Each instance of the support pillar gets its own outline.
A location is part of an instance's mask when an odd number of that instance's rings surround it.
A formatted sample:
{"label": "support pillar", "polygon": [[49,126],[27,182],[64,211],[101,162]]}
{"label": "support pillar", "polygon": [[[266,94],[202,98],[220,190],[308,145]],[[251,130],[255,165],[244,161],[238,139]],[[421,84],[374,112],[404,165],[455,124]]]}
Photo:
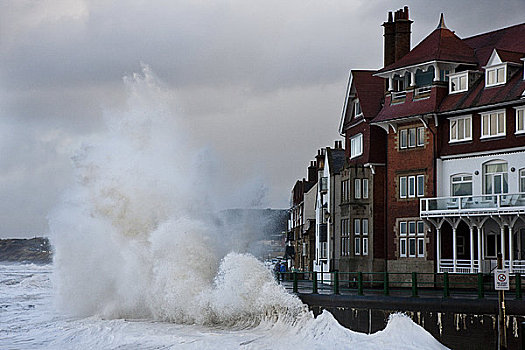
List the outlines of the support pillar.
{"label": "support pillar", "polygon": [[393,83],[393,75],[390,75],[388,78],[388,91],[391,92],[394,90]]}
{"label": "support pillar", "polygon": [[457,227],[455,223],[454,224],[452,227],[453,231],[453,272],[456,273],[457,257]]}
{"label": "support pillar", "polygon": [[436,227],[436,256],[437,266],[437,270],[438,274],[440,272],[441,258],[441,231],[440,227]]}
{"label": "support pillar", "polygon": [[505,256],[506,258],[505,249],[505,226],[504,224],[500,224],[501,233],[500,234],[501,253],[502,255],[503,267],[504,269],[505,263]]}
{"label": "support pillar", "polygon": [[478,268],[478,272],[483,272],[482,263],[482,243],[481,245],[482,239],[481,231],[480,227],[477,227],[477,250]]}
{"label": "support pillar", "polygon": [[411,70],[410,73],[410,78],[411,80],[410,85],[411,87],[415,87],[416,85],[415,70]]}
{"label": "support pillar", "polygon": [[512,227],[508,225],[509,229],[509,268],[509,272],[512,273],[513,273],[513,262],[514,258],[513,244],[513,236]]}
{"label": "support pillar", "polygon": [[471,226],[469,226],[470,232],[470,245],[469,243],[470,251],[470,272],[472,273],[476,272],[474,270],[474,253],[473,236],[474,238],[473,232],[474,228],[471,224]]}

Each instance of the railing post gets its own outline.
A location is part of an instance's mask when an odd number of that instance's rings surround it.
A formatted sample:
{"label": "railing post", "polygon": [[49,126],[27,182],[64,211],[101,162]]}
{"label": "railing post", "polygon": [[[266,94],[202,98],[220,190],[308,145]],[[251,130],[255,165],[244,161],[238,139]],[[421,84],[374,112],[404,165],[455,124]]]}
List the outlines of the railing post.
{"label": "railing post", "polygon": [[317,277],[317,273],[318,272],[314,271],[312,276],[313,280],[312,283],[313,281],[313,288],[312,293],[314,294],[318,294],[318,290]]}
{"label": "railing post", "polygon": [[520,300],[522,299],[521,282],[521,275],[520,273],[516,273],[515,275],[516,291],[516,299]]}
{"label": "railing post", "polygon": [[358,272],[358,295],[360,296],[364,295],[363,292],[363,276],[362,272]]}
{"label": "railing post", "polygon": [[334,271],[334,285],[333,290],[334,294],[339,294],[339,275],[338,271]]}
{"label": "railing post", "polygon": [[294,271],[292,274],[293,274],[293,292],[296,293],[298,292],[298,276],[297,272]]}
{"label": "railing post", "polygon": [[412,297],[416,297],[418,296],[417,281],[417,274],[416,272],[412,272]]}
{"label": "railing post", "polygon": [[384,295],[387,296],[389,295],[389,279],[388,272],[384,272]]}
{"label": "railing post", "polygon": [[477,276],[477,282],[478,298],[482,299],[483,297],[484,299],[484,288],[483,279],[483,275],[482,273],[478,273]]}
{"label": "railing post", "polygon": [[449,289],[449,279],[448,272],[444,272],[443,279],[443,293],[444,298],[448,298],[450,294]]}

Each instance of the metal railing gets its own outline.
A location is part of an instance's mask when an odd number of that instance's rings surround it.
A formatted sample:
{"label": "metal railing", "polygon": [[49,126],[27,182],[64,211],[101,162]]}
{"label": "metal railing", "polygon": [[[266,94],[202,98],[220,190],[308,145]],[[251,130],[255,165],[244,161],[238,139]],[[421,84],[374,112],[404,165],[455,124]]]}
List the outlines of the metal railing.
{"label": "metal railing", "polygon": [[[335,294],[357,295],[409,297],[438,297],[447,298],[451,296],[469,298],[497,298],[497,294],[494,288],[493,275],[480,273],[422,273],[412,272],[408,273],[386,272],[307,272],[276,272],[277,280],[294,293]],[[510,292],[514,292],[515,298],[521,300],[522,296],[521,274],[517,273],[513,276]],[[331,276],[329,282],[323,284],[320,278],[322,274]]]}
{"label": "metal railing", "polygon": [[465,213],[474,214],[507,213],[512,212],[525,213],[525,193],[517,193],[513,194],[496,194],[486,195],[445,197],[427,198],[420,199],[420,212],[421,216],[428,216],[446,214],[456,214]]}

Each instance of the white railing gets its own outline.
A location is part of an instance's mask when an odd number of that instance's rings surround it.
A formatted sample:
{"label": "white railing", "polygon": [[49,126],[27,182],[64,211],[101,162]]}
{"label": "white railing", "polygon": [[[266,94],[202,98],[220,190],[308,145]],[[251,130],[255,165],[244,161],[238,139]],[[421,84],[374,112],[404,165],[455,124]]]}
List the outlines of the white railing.
{"label": "white railing", "polygon": [[442,273],[446,272],[451,273],[479,273],[479,260],[470,261],[472,260],[456,259],[456,267],[454,272],[454,266],[453,259],[441,259],[438,269],[438,273]]}
{"label": "white railing", "polygon": [[525,274],[525,260],[513,260],[512,265],[512,269],[510,269],[510,262],[511,261],[506,260],[504,264],[504,267],[509,269],[512,273],[516,273]]}
{"label": "white railing", "polygon": [[423,198],[420,202],[420,212],[421,216],[437,215],[442,214],[453,214],[468,213],[472,214],[481,213],[485,213],[514,212],[525,213],[525,193],[516,193],[514,194],[498,194],[470,196],[441,197],[435,198]]}
{"label": "white railing", "polygon": [[391,93],[391,97],[392,101],[397,100],[405,99],[406,97],[406,91],[392,91]]}
{"label": "white railing", "polygon": [[423,96],[421,95],[426,95],[430,94],[431,90],[431,86],[422,86],[424,87],[419,87],[414,90],[414,97],[417,98]]}
{"label": "white railing", "polygon": [[[438,268],[438,273],[442,273],[446,272],[451,273],[476,273],[480,272],[479,265],[479,260],[474,260],[471,265],[471,260],[463,259],[456,259],[456,268],[454,272],[454,268],[453,259],[441,259]],[[505,259],[504,263],[504,267],[510,270],[511,273],[516,273],[525,274],[525,260],[513,260],[512,269],[510,269],[510,261]],[[484,260],[484,262],[494,262],[492,264],[485,265],[484,272],[488,274],[493,269],[488,267],[496,264],[496,260]]]}

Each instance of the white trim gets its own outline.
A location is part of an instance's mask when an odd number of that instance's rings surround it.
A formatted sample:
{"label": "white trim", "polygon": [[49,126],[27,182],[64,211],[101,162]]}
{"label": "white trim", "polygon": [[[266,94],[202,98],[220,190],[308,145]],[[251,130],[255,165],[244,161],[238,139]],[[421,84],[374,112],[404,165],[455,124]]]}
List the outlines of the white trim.
{"label": "white trim", "polygon": [[342,137],[343,136],[344,130],[343,130],[348,103],[349,97],[350,99],[349,92],[350,94],[351,85],[353,80],[352,71],[350,71],[349,74],[348,82],[346,90],[345,101],[343,107],[342,115],[341,117],[339,129],[339,133]]}
{"label": "white trim", "polygon": [[[488,67],[489,66],[483,68],[485,68],[485,87],[493,87],[505,84],[507,79],[507,73],[508,69],[507,67],[507,63],[502,63],[500,64],[495,65]],[[489,84],[489,73],[494,71],[496,82],[491,84]],[[497,71],[502,68],[503,68],[503,81],[498,81],[498,75]]]}
{"label": "white trim", "polygon": [[[352,159],[361,156],[363,153],[363,134],[361,133],[355,135],[350,138],[350,159]],[[352,147],[352,141],[355,141],[353,140],[358,140],[355,142],[359,142],[360,146],[359,152],[355,151],[355,148]]]}
{"label": "white trim", "polygon": [[[501,109],[499,110],[493,110],[488,112],[480,113],[481,123],[481,134],[480,139],[486,139],[499,137],[507,135],[506,134],[506,111],[505,109]],[[491,123],[490,119],[492,114],[496,114],[496,134],[490,134]],[[499,114],[503,112],[503,132],[499,132]],[[488,123],[489,121],[488,129],[489,133],[488,135],[484,135],[484,128],[485,124],[484,119],[485,116],[488,116]]]}
{"label": "white trim", "polygon": [[[465,115],[454,117],[452,117],[448,118],[449,122],[449,143],[455,143],[467,141],[471,141],[472,139],[472,116],[470,113],[469,115]],[[457,134],[460,134],[456,126],[456,139],[452,139],[452,122],[455,121],[461,120],[462,118],[465,122],[465,120],[469,120],[469,131],[470,137],[465,137],[461,139],[457,138]],[[466,128],[463,129],[466,131]],[[466,132],[464,132],[465,136]]]}
{"label": "white trim", "polygon": [[[525,133],[525,106],[521,106],[519,107],[514,107],[515,111],[515,116],[516,120],[515,121],[516,129],[515,134],[521,134]],[[518,124],[519,112],[522,111],[522,124],[523,130],[518,130]]]}
{"label": "white trim", "polygon": [[465,153],[454,155],[441,156],[440,158],[443,160],[448,160],[462,158],[468,158],[481,157],[489,155],[493,155],[513,153],[517,153],[523,151],[525,151],[525,146],[521,146],[519,147],[502,149],[500,150],[493,150],[477,152],[469,153]]}
{"label": "white trim", "polygon": [[437,60],[428,61],[411,65],[393,69],[388,71],[372,74],[376,76],[383,78],[387,78],[393,73],[400,73],[397,75],[403,75],[407,72],[409,72],[413,69],[420,69],[426,72],[430,66],[434,66],[436,64],[442,64],[445,68],[445,66],[449,68],[449,70],[455,70],[456,67],[463,65],[475,66],[475,64],[471,63],[457,62],[453,62]]}
{"label": "white trim", "polygon": [[[449,94],[454,94],[463,92],[468,91],[469,82],[468,81],[469,72],[467,71],[461,71],[463,72],[453,73],[449,73]],[[456,90],[453,91],[452,88],[453,80],[457,79],[458,81],[458,86],[460,82],[462,77],[466,78],[465,79],[465,84],[464,88],[460,88]]]}

